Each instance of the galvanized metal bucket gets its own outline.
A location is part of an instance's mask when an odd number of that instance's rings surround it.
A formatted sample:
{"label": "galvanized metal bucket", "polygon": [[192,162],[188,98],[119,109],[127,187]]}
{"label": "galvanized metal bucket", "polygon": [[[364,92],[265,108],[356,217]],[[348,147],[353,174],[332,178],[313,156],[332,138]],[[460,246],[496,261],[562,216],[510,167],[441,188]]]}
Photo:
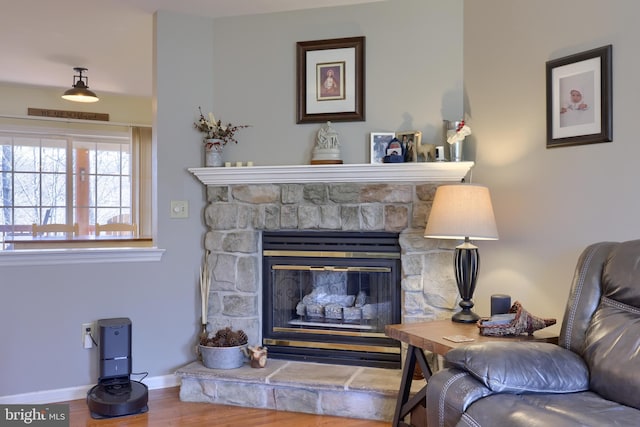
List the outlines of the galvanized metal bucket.
{"label": "galvanized metal bucket", "polygon": [[246,359],[245,351],[246,345],[231,347],[212,347],[199,345],[199,350],[205,367],[213,369],[233,369],[241,367],[244,363]]}

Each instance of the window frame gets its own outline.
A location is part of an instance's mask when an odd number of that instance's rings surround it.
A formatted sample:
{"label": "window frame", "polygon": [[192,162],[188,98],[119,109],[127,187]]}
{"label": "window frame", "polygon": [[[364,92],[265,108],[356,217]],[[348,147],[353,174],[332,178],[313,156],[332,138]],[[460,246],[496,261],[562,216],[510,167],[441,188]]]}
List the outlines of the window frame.
{"label": "window frame", "polygon": [[[10,207],[14,221],[16,210],[32,210],[38,214],[32,222],[43,223],[49,215],[44,212],[54,210],[64,211],[65,224],[72,225],[79,222],[85,230],[82,234],[91,234],[91,227],[98,223],[105,223],[99,217],[100,211],[111,211],[129,215],[131,223],[137,223],[137,219],[134,215],[136,201],[133,197],[133,188],[138,182],[134,180],[131,164],[125,172],[122,168],[122,153],[127,153],[130,158],[133,154],[130,132],[119,135],[85,135],[77,136],[72,134],[50,133],[17,132],[0,129],[0,135],[6,135],[13,140],[14,153],[13,160],[9,174],[13,174],[13,184],[28,179],[38,183],[37,199],[28,205],[17,204],[13,197],[14,204]],[[100,180],[115,179],[119,182],[118,204],[112,205],[102,203],[97,191]],[[35,159],[36,170],[18,169],[15,159],[20,156],[15,150],[30,146],[29,140],[34,143],[37,159]],[[62,205],[52,200],[45,201],[44,183],[57,175],[64,188]],[[64,170],[46,170],[44,163],[45,152],[58,145],[58,149],[64,152]],[[114,151],[109,148],[116,148],[118,160],[117,171],[101,171],[99,165],[98,152]],[[80,201],[81,195],[80,182],[85,182],[87,198],[84,204]],[[81,152],[87,150],[87,161],[83,163]],[[127,205],[122,203],[123,194],[129,194]],[[52,219],[53,223],[64,223],[59,219]],[[122,185],[123,179],[128,183],[125,189]],[[23,133],[25,137],[23,141],[19,140]],[[15,185],[11,185],[15,195]],[[31,224],[22,223],[17,226]],[[29,176],[35,176],[32,180]]]}
{"label": "window frame", "polygon": [[[88,120],[80,120],[45,118],[35,118],[27,116],[0,116],[0,119],[8,119],[8,123],[0,123],[0,130],[9,133],[39,135],[42,139],[48,135],[63,136],[67,138],[78,138],[87,137],[93,140],[100,139],[105,141],[115,134],[121,142],[125,131],[104,130],[108,127],[120,127],[128,132],[130,160],[129,177],[131,184],[131,222],[141,221],[134,214],[141,208],[135,204],[143,191],[140,181],[143,177],[135,176],[140,163],[140,159],[134,159],[134,153],[141,151],[139,146],[134,146],[134,135],[135,129],[148,128],[147,133],[151,131],[151,126]],[[152,237],[152,244],[148,247],[127,247],[123,246],[86,248],[61,249],[22,249],[0,250],[0,266],[24,265],[71,264],[91,262],[120,262],[143,261],[159,261],[165,250],[155,247],[153,238],[149,232],[146,238]],[[38,121],[32,125],[16,124],[21,119]],[[148,231],[153,230],[151,214],[145,226]],[[67,169],[66,174],[73,181],[74,171]],[[73,194],[66,199],[73,205]],[[145,209],[149,212],[154,208],[146,205]],[[62,126],[58,123],[53,123],[51,127],[46,122],[61,122]],[[145,187],[146,192],[152,191],[150,187]],[[87,130],[87,126],[94,129]]]}

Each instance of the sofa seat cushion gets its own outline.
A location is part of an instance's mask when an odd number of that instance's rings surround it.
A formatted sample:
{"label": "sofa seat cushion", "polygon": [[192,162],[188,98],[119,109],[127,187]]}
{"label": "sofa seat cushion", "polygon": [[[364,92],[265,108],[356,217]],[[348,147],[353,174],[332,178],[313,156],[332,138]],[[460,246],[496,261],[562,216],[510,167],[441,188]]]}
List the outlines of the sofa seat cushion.
{"label": "sofa seat cushion", "polygon": [[622,426],[626,427],[636,425],[640,419],[640,411],[602,398],[595,393],[587,391],[578,393],[562,394],[498,394],[486,397],[477,401],[470,406],[460,420],[458,426],[525,427],[567,427],[584,426],[603,427]]}
{"label": "sofa seat cushion", "polygon": [[448,352],[445,356],[446,361],[454,367],[468,372],[489,389],[494,392],[523,393],[568,393],[589,390],[589,371],[583,360],[576,354],[571,351],[550,343],[532,342],[514,342],[504,341],[470,344],[456,348]]}

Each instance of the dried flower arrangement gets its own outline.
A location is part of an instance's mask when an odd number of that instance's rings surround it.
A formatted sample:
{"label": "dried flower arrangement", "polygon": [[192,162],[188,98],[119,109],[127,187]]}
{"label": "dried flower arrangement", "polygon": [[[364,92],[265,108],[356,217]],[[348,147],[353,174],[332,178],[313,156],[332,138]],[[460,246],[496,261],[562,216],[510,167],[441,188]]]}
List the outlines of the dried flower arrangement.
{"label": "dried flower arrangement", "polygon": [[200,271],[200,282],[199,280],[201,299],[201,330],[199,340],[207,337],[207,333],[206,328],[208,316],[208,305],[211,282],[211,272],[209,269],[208,257],[211,252],[207,251],[204,258]]}
{"label": "dried flower arrangement", "polygon": [[466,125],[464,120],[459,122],[459,123],[455,131],[450,133],[447,137],[447,143],[452,144],[459,141],[464,141],[465,137],[471,134],[471,130],[469,126]]}
{"label": "dried flower arrangement", "polygon": [[200,117],[197,122],[194,122],[194,127],[205,135],[203,141],[207,147],[214,145],[208,139],[218,139],[222,141],[222,145],[225,145],[231,141],[237,144],[238,141],[233,137],[239,129],[249,127],[248,125],[234,125],[230,123],[223,125],[221,121],[216,119],[212,112],[209,113],[207,119],[202,112],[201,107],[199,107]]}

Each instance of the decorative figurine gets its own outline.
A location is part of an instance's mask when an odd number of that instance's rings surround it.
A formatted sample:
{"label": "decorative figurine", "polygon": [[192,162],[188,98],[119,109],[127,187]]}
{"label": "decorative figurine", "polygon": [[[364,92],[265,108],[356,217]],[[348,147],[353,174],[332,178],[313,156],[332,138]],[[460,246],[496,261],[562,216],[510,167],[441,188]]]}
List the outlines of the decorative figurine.
{"label": "decorative figurine", "polygon": [[340,158],[340,146],[338,134],[329,121],[325,125],[320,128],[317,134],[316,144],[313,150],[313,154],[311,164],[340,164],[343,162]]}
{"label": "decorative figurine", "polygon": [[[497,321],[491,321],[491,318],[486,318],[480,319],[477,323],[481,335],[501,336],[526,334],[531,335],[536,331],[555,324],[556,318],[542,318],[532,315],[522,307],[521,303],[517,301],[512,306],[508,313],[514,316],[504,323]],[[505,315],[497,315],[500,316],[507,316]]]}
{"label": "decorative figurine", "polygon": [[416,146],[416,161],[421,157],[423,157],[425,162],[432,161],[436,160],[436,144],[428,144],[420,144]]}
{"label": "decorative figurine", "polygon": [[389,143],[386,150],[386,155],[383,159],[383,163],[399,163],[404,162],[405,156],[405,147],[403,147],[401,142],[397,138],[393,138]]}
{"label": "decorative figurine", "polygon": [[266,366],[267,358],[267,347],[260,347],[258,346],[254,347],[250,346],[246,348],[250,359],[250,364],[252,368],[263,368]]}

